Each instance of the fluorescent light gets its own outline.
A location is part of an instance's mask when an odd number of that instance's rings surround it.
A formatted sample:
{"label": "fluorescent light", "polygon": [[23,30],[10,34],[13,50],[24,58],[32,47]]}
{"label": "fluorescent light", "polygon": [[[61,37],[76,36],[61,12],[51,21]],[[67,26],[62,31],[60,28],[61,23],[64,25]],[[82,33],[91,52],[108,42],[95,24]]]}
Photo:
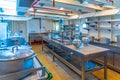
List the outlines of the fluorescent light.
{"label": "fluorescent light", "polygon": [[83,25],[83,28],[87,28],[87,24],[85,22]]}
{"label": "fluorescent light", "polygon": [[60,8],[60,10],[64,10],[64,8]]}

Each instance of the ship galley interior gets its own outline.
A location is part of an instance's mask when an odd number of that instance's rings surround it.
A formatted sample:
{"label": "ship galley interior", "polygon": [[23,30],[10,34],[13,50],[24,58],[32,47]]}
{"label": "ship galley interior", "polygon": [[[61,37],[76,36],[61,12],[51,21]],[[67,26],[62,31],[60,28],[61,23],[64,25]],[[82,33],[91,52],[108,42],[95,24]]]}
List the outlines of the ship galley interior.
{"label": "ship galley interior", "polygon": [[120,0],[0,0],[0,80],[120,80]]}

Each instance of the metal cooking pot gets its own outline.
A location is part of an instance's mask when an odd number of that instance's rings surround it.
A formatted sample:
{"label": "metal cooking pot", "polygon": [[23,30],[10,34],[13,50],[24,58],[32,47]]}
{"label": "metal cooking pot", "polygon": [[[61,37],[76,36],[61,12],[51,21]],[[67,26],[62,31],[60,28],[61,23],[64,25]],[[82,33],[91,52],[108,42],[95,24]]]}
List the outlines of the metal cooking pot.
{"label": "metal cooking pot", "polygon": [[90,37],[83,37],[82,40],[85,46],[88,46],[90,42]]}
{"label": "metal cooking pot", "polygon": [[74,45],[76,49],[80,49],[83,48],[83,44],[81,40],[79,39],[74,39],[73,41],[73,45]]}
{"label": "metal cooking pot", "polygon": [[11,50],[0,50],[0,75],[5,75],[11,73],[17,72],[23,70],[25,70],[33,68],[33,57],[35,57],[34,51],[33,50],[23,49],[15,49]]}

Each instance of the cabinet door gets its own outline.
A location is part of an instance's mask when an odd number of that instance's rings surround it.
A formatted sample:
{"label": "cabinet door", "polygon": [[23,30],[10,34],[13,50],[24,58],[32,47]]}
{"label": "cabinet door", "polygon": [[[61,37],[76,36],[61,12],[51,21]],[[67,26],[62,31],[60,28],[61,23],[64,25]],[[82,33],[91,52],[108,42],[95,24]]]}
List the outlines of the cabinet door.
{"label": "cabinet door", "polygon": [[[107,64],[113,66],[113,62],[114,56],[113,57],[114,53],[113,52],[109,52],[107,56]],[[99,58],[100,61],[103,62],[104,61],[104,57]]]}
{"label": "cabinet door", "polygon": [[120,70],[120,54],[115,54],[114,61],[114,66]]}
{"label": "cabinet door", "polygon": [[114,54],[115,53],[112,52],[108,53],[107,57],[108,65],[114,66],[113,65],[113,58],[114,60],[113,56],[114,58]]}

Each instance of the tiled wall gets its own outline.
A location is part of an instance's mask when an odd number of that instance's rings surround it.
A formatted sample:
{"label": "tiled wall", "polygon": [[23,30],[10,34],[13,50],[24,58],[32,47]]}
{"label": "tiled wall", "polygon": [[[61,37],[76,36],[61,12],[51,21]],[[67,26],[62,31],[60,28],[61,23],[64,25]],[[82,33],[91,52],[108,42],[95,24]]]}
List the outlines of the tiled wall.
{"label": "tiled wall", "polygon": [[26,41],[28,41],[27,28],[27,26],[26,21],[12,21],[12,33],[20,33],[20,35],[24,37]]}
{"label": "tiled wall", "polygon": [[[52,25],[52,20],[47,20],[45,19],[41,20],[41,21],[40,23],[40,19],[31,19],[33,20],[25,21],[12,21],[12,33],[17,33],[15,32],[20,33],[18,32],[22,31],[21,35],[22,35],[28,43],[29,39],[28,41],[29,37],[29,33],[37,33],[46,32],[45,29],[47,30],[47,31],[52,29],[53,23]],[[43,28],[44,26],[45,28],[46,29]]]}
{"label": "tiled wall", "polygon": [[50,32],[53,28],[53,24],[52,20],[48,19],[42,19],[41,24],[41,32],[46,32],[50,30]]}
{"label": "tiled wall", "polygon": [[53,27],[53,25],[52,20],[47,19],[49,20],[45,19],[33,19],[28,21],[28,26],[27,24],[28,28],[28,32],[31,33],[36,33],[47,32],[47,31],[52,29]]}

